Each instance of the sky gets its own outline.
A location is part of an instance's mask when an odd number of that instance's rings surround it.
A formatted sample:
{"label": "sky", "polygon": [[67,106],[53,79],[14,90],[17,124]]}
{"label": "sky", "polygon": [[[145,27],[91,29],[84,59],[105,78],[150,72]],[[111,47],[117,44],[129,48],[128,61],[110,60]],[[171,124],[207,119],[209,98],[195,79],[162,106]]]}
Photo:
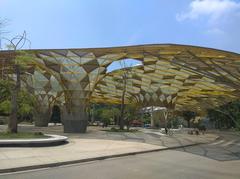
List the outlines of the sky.
{"label": "sky", "polygon": [[0,19],[7,19],[7,25],[4,29],[8,34],[1,34],[1,37],[11,38],[25,30],[28,38],[31,42],[31,49],[37,49],[75,48],[104,47],[146,44],[158,44],[167,43],[193,45],[216,48],[240,53],[240,0],[42,0],[38,1],[34,0],[0,0]]}

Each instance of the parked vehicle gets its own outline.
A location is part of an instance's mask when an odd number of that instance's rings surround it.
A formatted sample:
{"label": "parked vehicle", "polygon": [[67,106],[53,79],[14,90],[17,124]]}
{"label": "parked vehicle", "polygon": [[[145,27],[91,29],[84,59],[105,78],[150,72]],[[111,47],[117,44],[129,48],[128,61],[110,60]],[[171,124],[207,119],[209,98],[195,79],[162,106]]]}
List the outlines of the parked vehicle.
{"label": "parked vehicle", "polygon": [[151,127],[151,124],[144,124],[144,128],[148,128]]}
{"label": "parked vehicle", "polygon": [[134,127],[142,127],[143,126],[143,122],[139,120],[134,120],[131,122],[131,126]]}

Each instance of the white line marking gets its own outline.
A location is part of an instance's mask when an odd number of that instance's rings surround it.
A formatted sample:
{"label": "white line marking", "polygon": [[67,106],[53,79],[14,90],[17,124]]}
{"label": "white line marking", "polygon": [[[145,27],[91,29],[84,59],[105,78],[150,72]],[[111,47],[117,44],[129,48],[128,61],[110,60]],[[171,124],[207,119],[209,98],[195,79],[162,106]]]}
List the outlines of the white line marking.
{"label": "white line marking", "polygon": [[225,140],[221,140],[210,144],[208,145],[215,145],[220,144],[224,142],[225,142]]}
{"label": "white line marking", "polygon": [[222,146],[226,147],[227,146],[234,143],[236,140],[232,140],[232,141],[227,142],[221,145]]}

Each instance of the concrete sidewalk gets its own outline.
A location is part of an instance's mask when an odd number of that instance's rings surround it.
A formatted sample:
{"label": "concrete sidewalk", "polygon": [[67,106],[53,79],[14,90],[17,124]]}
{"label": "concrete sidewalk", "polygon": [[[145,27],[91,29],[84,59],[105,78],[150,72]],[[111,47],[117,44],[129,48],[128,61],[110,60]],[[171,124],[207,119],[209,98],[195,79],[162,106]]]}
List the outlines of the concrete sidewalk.
{"label": "concrete sidewalk", "polygon": [[53,166],[58,166],[64,164],[68,164],[86,161],[98,160],[104,158],[121,156],[128,155],[136,153],[141,153],[149,151],[154,151],[167,148],[166,147],[147,144],[143,143],[133,142],[129,142],[110,140],[88,139],[70,139],[69,143],[64,145],[52,147],[41,147],[29,148],[31,147],[23,148],[18,147],[6,148],[0,148],[0,173],[4,172],[21,171],[19,170],[39,168]]}
{"label": "concrete sidewalk", "polygon": [[[130,133],[113,133],[99,130],[99,128],[90,128],[86,134],[66,134],[69,138],[69,143],[64,145],[49,147],[0,147],[0,173],[18,171],[31,169],[51,167],[60,165],[77,163],[102,159],[116,157],[131,155],[135,154],[169,149],[204,143],[212,142],[217,139],[218,135],[211,134],[199,135],[199,136],[184,134],[174,134],[174,136],[158,136],[155,132],[147,131],[147,133],[142,132]],[[57,133],[62,135],[66,135],[60,132],[61,126],[46,128],[44,132],[49,133]],[[38,129],[26,126],[28,127],[19,128],[24,131],[33,130],[38,130]],[[42,127],[40,131],[44,131]]]}

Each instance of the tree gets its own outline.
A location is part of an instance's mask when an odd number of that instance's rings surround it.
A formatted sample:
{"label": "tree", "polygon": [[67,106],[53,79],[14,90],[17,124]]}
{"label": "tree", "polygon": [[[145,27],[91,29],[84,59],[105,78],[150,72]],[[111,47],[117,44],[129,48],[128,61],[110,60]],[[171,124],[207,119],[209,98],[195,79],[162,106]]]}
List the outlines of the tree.
{"label": "tree", "polygon": [[237,127],[239,130],[240,128],[240,101],[238,100],[236,101],[230,102],[228,103],[215,108],[208,109],[208,117],[209,117],[211,121],[215,121],[217,124],[219,129],[220,128],[223,126],[228,127],[226,128]]}
{"label": "tree", "polygon": [[17,55],[17,50],[22,49],[25,45],[27,41],[30,45],[30,41],[26,38],[26,32],[24,31],[22,35],[18,35],[13,38],[10,40],[6,38],[3,38],[9,42],[8,46],[7,44],[8,49],[13,51],[13,53],[17,56],[13,59],[13,70],[16,76],[16,83],[13,87],[11,91],[11,112],[8,124],[8,131],[11,133],[17,133],[17,117],[18,109],[17,100],[19,92],[21,88],[21,63],[27,59],[29,59],[27,55],[23,52],[21,52],[25,54],[21,54],[19,51]]}
{"label": "tree", "polygon": [[151,114],[149,113],[143,113],[142,115],[142,119],[141,119],[144,124],[150,124],[151,122]]}
{"label": "tree", "polygon": [[11,85],[9,81],[0,79],[0,95],[1,93],[0,98],[0,102],[2,102],[10,98],[11,92]]}
{"label": "tree", "polygon": [[11,111],[11,104],[10,100],[4,100],[6,101],[2,101],[0,104],[0,114],[3,115],[9,115],[9,114]]}
{"label": "tree", "polygon": [[133,103],[129,103],[131,104],[126,105],[126,113],[125,117],[126,115],[125,122],[126,120],[127,129],[129,132],[131,122],[136,119],[137,114],[138,110],[138,105]]}
{"label": "tree", "polygon": [[32,94],[25,90],[21,89],[18,96],[17,100],[17,104],[18,108],[17,115],[18,122],[20,122],[24,120],[32,121],[32,117],[34,112],[35,112],[36,100],[35,96],[32,95]]}
{"label": "tree", "polygon": [[100,117],[101,121],[108,125],[109,124],[115,122],[116,122],[116,120],[119,116],[120,112],[118,108],[116,107],[111,107],[113,106],[109,107],[110,106],[103,108],[102,108],[100,113]]}
{"label": "tree", "polygon": [[115,125],[120,115],[120,113],[119,106],[117,105],[112,105],[98,104],[94,104],[91,106],[95,106],[92,109],[92,116],[94,119],[95,120],[109,123],[114,121]]}
{"label": "tree", "polygon": [[9,114],[11,110],[11,101],[10,103],[11,96],[10,98],[11,94],[11,85],[10,81],[5,80],[1,79],[0,80],[0,95],[1,93],[0,98],[0,114],[3,115],[9,115]]}
{"label": "tree", "polygon": [[113,115],[114,115],[112,110],[110,109],[105,109],[107,108],[103,109],[100,115],[103,123],[104,123],[104,126],[108,126],[110,123],[112,119],[113,121]]}
{"label": "tree", "polygon": [[120,121],[120,130],[123,130],[124,128],[124,118],[125,102],[126,87],[127,83],[128,71],[126,70],[125,69],[122,75],[122,81],[123,85],[122,83],[123,86],[122,91],[123,89],[121,99],[121,108],[120,119],[119,123]]}
{"label": "tree", "polygon": [[130,74],[132,74],[132,68],[123,68],[121,71],[120,77],[119,78],[115,78],[113,79],[116,83],[117,81],[117,87],[122,90],[121,99],[121,109],[120,113],[119,124],[120,130],[123,130],[124,128],[125,109],[125,101],[127,89],[127,82],[130,78],[131,80]]}
{"label": "tree", "polygon": [[118,106],[113,106],[115,107],[111,107],[113,108],[111,109],[113,113],[114,123],[117,124],[119,123],[120,111]]}
{"label": "tree", "polygon": [[[32,116],[35,108],[34,107],[36,103],[36,101],[35,97],[26,91],[25,90],[21,90],[17,98],[17,105],[18,109],[17,116],[18,122],[23,120],[28,119]],[[11,112],[11,89],[12,83],[6,80],[0,80],[0,91],[2,95],[0,99],[0,114],[8,116]]]}
{"label": "tree", "polygon": [[188,125],[188,128],[190,128],[190,120],[194,118],[195,118],[196,114],[195,112],[191,111],[183,111],[182,114],[183,118],[187,121]]}

